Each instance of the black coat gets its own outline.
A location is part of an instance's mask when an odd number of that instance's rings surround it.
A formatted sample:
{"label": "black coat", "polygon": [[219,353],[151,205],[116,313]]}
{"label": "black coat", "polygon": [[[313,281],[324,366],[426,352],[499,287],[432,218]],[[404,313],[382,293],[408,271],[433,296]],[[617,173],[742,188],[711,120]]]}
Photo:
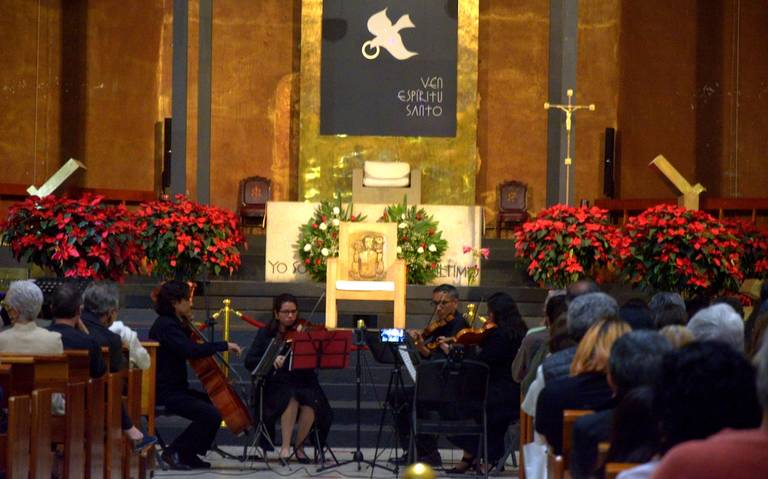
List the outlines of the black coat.
{"label": "black coat", "polygon": [[120,372],[124,367],[124,360],[121,337],[102,324],[98,316],[87,310],[82,310],[81,319],[89,331],[89,335],[102,347],[106,346],[109,350],[109,372]]}
{"label": "black coat", "polygon": [[101,352],[101,348],[95,339],[74,327],[60,323],[53,322],[48,329],[61,334],[62,345],[64,350],[89,350],[89,373],[92,378],[97,378],[103,376],[106,372],[106,367]]}
{"label": "black coat", "polygon": [[228,349],[227,342],[222,341],[197,344],[187,335],[180,322],[176,317],[160,316],[154,321],[148,336],[159,343],[157,354],[157,367],[156,380],[157,402],[163,404],[163,394],[170,392],[186,391],[189,386],[187,376],[187,360],[206,357]]}

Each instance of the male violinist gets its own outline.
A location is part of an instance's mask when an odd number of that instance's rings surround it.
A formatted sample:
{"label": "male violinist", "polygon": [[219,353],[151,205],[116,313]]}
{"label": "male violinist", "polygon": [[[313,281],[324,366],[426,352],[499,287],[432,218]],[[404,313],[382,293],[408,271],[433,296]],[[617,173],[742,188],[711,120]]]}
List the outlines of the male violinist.
{"label": "male violinist", "polygon": [[443,337],[452,337],[465,326],[464,322],[460,318],[456,318],[456,312],[458,305],[458,290],[453,286],[449,284],[442,284],[434,289],[431,302],[434,309],[432,317],[423,331],[409,331],[415,346],[423,358],[431,358],[436,352],[438,356],[442,355],[440,348],[430,349],[427,344],[433,343],[437,344],[437,339]]}
{"label": "male violinist", "polygon": [[183,326],[184,322],[192,320],[192,308],[189,285],[181,281],[168,281],[161,286],[156,298],[155,309],[159,316],[150,329],[149,338],[159,342],[156,381],[157,403],[164,406],[169,414],[179,415],[192,421],[190,425],[167,447],[161,457],[172,469],[183,470],[209,468],[211,464],[200,459],[197,455],[205,455],[212,444],[222,421],[222,417],[205,392],[190,389],[187,380],[187,360],[210,356],[219,352],[230,351],[240,355],[241,349],[236,343],[223,341],[215,342],[197,343],[190,338]]}
{"label": "male violinist", "polygon": [[[438,345],[438,338],[451,337],[464,327],[464,322],[457,313],[459,295],[457,289],[449,284],[442,284],[434,289],[432,296],[433,314],[423,331],[408,331],[416,347],[424,360],[444,358],[444,353],[439,347],[429,348],[430,344]],[[389,397],[388,400],[392,408],[396,423],[400,442],[403,449],[408,449],[411,427],[411,407],[414,392],[413,388],[407,388],[399,398]],[[437,438],[431,435],[421,434],[416,438],[417,457],[419,462],[424,462],[434,466],[440,466],[442,462],[437,446]],[[407,459],[407,454],[402,457],[393,459],[390,461],[404,464]]]}

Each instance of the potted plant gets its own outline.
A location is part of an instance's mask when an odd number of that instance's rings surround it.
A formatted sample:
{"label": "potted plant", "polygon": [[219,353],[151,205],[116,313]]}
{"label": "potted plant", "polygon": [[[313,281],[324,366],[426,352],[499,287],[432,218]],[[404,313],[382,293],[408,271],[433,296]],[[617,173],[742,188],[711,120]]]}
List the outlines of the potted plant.
{"label": "potted plant", "polygon": [[2,224],[3,240],[8,243],[15,258],[21,262],[29,262],[54,273],[58,278],[104,279],[122,281],[125,275],[137,272],[141,251],[135,240],[135,228],[125,207],[121,205],[106,205],[101,196],[88,195],[75,199],[50,195],[43,198],[31,197],[10,207],[7,218]]}
{"label": "potted plant", "polygon": [[660,205],[648,209],[637,216],[629,218],[614,242],[618,265],[627,282],[647,289],[677,292],[687,297],[693,297],[700,294],[712,294],[726,292],[736,292],[742,279],[740,245],[731,230],[705,212],[692,210],[670,205]]}
{"label": "potted plant", "polygon": [[412,284],[428,284],[439,275],[439,267],[440,261],[448,246],[447,241],[443,239],[438,223],[425,209],[414,206],[409,207],[405,202],[391,205],[386,207],[379,221],[386,222],[396,222],[398,226],[398,241],[397,252],[398,258],[405,260],[407,271],[407,283]]}
{"label": "potted plant", "polygon": [[240,230],[237,218],[233,212],[217,207],[194,202],[182,195],[178,195],[174,198],[142,203],[135,212],[135,221],[138,243],[146,255],[145,270],[160,277],[190,280],[195,279],[205,270],[216,275],[224,273],[232,274],[241,265],[240,248],[245,242]]}
{"label": "potted plant", "polygon": [[611,239],[616,229],[609,223],[607,211],[596,207],[572,207],[561,205],[556,205],[540,212],[535,219],[528,221],[514,233],[516,256],[524,265],[530,277],[540,284],[548,287],[563,288],[569,284],[592,274],[594,269],[607,267],[611,259]]}

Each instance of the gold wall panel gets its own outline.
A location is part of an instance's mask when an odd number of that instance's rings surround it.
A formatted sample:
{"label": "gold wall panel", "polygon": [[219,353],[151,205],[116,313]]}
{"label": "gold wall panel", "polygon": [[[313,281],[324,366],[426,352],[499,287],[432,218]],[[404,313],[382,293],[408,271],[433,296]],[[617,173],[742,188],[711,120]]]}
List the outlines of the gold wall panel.
{"label": "gold wall panel", "polygon": [[459,0],[457,67],[457,130],[455,138],[354,136],[323,136],[319,135],[320,117],[320,88],[322,0],[303,0],[302,9],[300,109],[299,200],[316,201],[331,198],[337,191],[345,201],[351,199],[352,172],[353,168],[362,168],[363,160],[390,161],[402,161],[422,170],[423,184],[422,203],[475,205],[475,178],[478,167],[477,144],[477,91],[479,0]]}

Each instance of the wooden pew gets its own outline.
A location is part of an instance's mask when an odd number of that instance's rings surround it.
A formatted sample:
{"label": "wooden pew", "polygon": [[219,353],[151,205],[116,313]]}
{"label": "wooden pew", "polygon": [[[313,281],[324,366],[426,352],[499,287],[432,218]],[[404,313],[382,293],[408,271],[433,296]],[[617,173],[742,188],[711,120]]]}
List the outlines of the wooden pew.
{"label": "wooden pew", "polygon": [[5,470],[7,479],[27,479],[29,475],[31,427],[31,398],[27,395],[10,397],[8,404],[8,432],[5,438]]}
{"label": "wooden pew", "polygon": [[[128,414],[134,424],[140,424],[141,416],[142,380],[142,371],[138,369],[127,369],[127,393],[124,400]],[[133,445],[131,440],[125,437],[123,443],[123,478],[139,479],[140,475],[140,468],[146,466],[146,460],[141,461],[138,455],[133,453]],[[144,454],[145,459],[147,454]]]}
{"label": "wooden pew", "polygon": [[85,477],[86,463],[86,418],[88,412],[86,408],[86,382],[68,382],[66,389],[66,408],[64,442],[64,478],[69,479],[81,478]]}
{"label": "wooden pew", "polygon": [[31,407],[32,427],[30,453],[30,478],[35,479],[49,479],[53,470],[53,454],[51,448],[52,439],[51,432],[52,423],[51,422],[51,403],[52,389],[36,389],[32,394],[32,403]]}
{"label": "wooden pew", "polygon": [[151,435],[155,435],[155,428],[156,386],[155,388],[157,361],[157,351],[159,347],[159,343],[154,341],[142,341],[141,344],[147,350],[150,357],[150,367],[142,372],[142,384],[141,415],[147,418],[147,432]]}
{"label": "wooden pew", "polygon": [[523,446],[533,441],[534,433],[533,417],[524,412],[522,408],[520,410],[520,441],[519,478],[521,479],[525,479],[525,460],[523,452]]}
{"label": "wooden pew", "polygon": [[121,423],[121,414],[122,396],[125,380],[125,370],[117,373],[109,373],[107,376],[107,393],[105,422],[106,432],[104,477],[107,479],[120,478],[122,470],[121,465],[122,444],[123,438]]}
{"label": "wooden pew", "polygon": [[85,477],[88,479],[100,479],[104,477],[105,463],[105,446],[106,378],[101,376],[100,378],[90,379],[87,384],[86,397],[87,413],[88,421],[86,425],[86,458]]}
{"label": "wooden pew", "polygon": [[556,455],[550,451],[547,455],[547,461],[548,465],[547,472],[548,479],[563,479],[566,475],[569,460],[572,449],[572,441],[574,422],[581,417],[595,412],[591,410],[576,410],[568,409],[563,411],[563,446],[562,455]]}

